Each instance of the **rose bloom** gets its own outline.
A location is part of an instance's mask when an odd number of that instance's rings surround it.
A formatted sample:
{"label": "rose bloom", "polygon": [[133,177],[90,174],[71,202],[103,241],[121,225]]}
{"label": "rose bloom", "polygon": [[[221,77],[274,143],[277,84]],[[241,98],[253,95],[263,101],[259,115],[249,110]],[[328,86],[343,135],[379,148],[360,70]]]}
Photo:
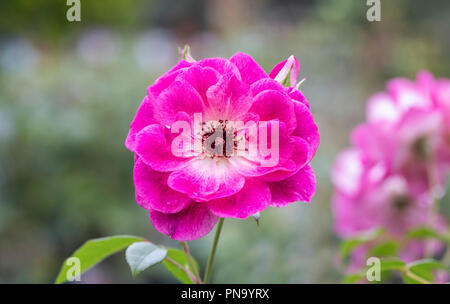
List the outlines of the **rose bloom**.
{"label": "rose bloom", "polygon": [[[404,242],[405,235],[409,230],[422,226],[429,226],[442,231],[446,231],[446,224],[442,217],[433,213],[433,200],[443,195],[444,187],[449,169],[450,143],[449,139],[450,97],[449,79],[435,79],[430,73],[423,71],[418,74],[416,81],[399,78],[388,81],[386,92],[378,93],[369,99],[367,107],[367,121],[354,129],[351,135],[352,148],[340,153],[332,169],[332,179],[335,190],[333,197],[333,211],[335,219],[335,229],[338,235],[345,238],[354,237],[375,229],[382,228],[392,237],[401,241],[404,245],[399,255],[407,262],[423,257],[425,246],[423,241]],[[363,247],[353,253],[353,264],[359,265],[368,249]],[[435,254],[442,248],[442,244],[434,242],[432,249]]]}
{"label": "rose bloom", "polygon": [[[188,56],[187,60],[182,59],[171,69],[150,86],[131,124],[125,145],[135,155],[134,174],[135,196],[138,204],[149,211],[152,224],[160,232],[178,240],[192,240],[202,237],[211,231],[219,217],[245,218],[262,211],[269,206],[281,207],[296,201],[309,202],[315,191],[316,182],[313,170],[309,164],[315,153],[319,143],[319,133],[305,97],[295,86],[299,69],[298,61],[293,56],[277,65],[269,76],[250,56],[243,53],[237,53],[229,59],[209,58],[197,61]],[[259,134],[262,127],[267,128],[268,143],[277,142],[278,159],[274,165],[266,166],[267,154],[260,153],[262,141],[252,139],[245,129],[239,129],[232,122],[262,122],[256,126]],[[202,149],[195,149],[195,145],[186,144],[191,138],[202,144]],[[239,147],[248,150],[259,151],[255,154],[238,153]],[[188,131],[172,127],[180,122],[189,127]],[[224,135],[217,138],[217,129]],[[275,127],[278,131],[275,135],[271,132]],[[249,144],[241,146],[243,139]],[[200,113],[201,121],[196,121]],[[172,153],[175,146],[177,153]]]}
{"label": "rose bloom", "polygon": [[369,99],[367,109],[367,122],[356,128],[352,135],[352,143],[373,161],[381,161],[386,164],[391,174],[402,174],[412,186],[412,190],[418,195],[426,195],[430,193],[429,189],[435,187],[434,191],[442,191],[450,166],[450,79],[436,79],[427,71],[418,72],[416,81],[400,78],[390,80],[387,84],[387,92],[377,93]]}

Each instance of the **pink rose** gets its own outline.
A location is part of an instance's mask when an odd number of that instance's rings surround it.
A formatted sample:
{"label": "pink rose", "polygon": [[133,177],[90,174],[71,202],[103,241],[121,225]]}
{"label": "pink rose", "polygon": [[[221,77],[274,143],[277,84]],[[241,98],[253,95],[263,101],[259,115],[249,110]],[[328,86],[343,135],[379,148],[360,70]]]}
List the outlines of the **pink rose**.
{"label": "pink rose", "polygon": [[[309,163],[314,155],[319,143],[319,133],[308,105],[301,92],[293,88],[286,88],[270,77],[249,55],[237,53],[229,59],[211,58],[196,61],[190,56],[187,61],[182,59],[170,70],[151,85],[132,122],[125,146],[135,154],[134,177],[135,193],[138,204],[149,211],[151,222],[158,231],[178,240],[192,240],[202,237],[211,231],[219,217],[245,218],[262,211],[269,206],[280,207],[295,201],[309,202],[315,191],[315,175]],[[254,138],[248,130],[237,123],[254,125],[259,138]],[[274,152],[277,156],[275,162],[271,162]],[[294,73],[298,73],[298,69],[291,71],[291,79]],[[269,156],[263,150],[270,150]]]}

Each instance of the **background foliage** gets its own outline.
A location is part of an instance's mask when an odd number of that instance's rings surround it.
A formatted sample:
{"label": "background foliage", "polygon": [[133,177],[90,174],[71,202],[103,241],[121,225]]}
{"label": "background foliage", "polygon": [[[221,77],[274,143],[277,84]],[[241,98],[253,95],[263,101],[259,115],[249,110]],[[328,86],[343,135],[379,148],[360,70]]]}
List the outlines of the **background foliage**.
{"label": "background foliage", "polygon": [[[132,118],[149,85],[178,59],[177,48],[189,42],[194,57],[229,56],[239,50],[251,54],[269,71],[274,64],[294,53],[301,62],[300,78],[307,77],[303,89],[310,102],[321,133],[321,144],[313,164],[318,180],[318,192],[310,205],[300,203],[281,209],[270,209],[262,214],[258,228],[252,220],[226,220],[213,275],[215,282],[239,283],[314,282],[338,282],[342,276],[335,262],[339,240],[333,235],[330,207],[331,188],[329,171],[337,152],[348,145],[348,134],[352,127],[364,120],[364,105],[368,96],[381,89],[388,78],[396,76],[414,77],[418,69],[428,69],[438,76],[449,77],[450,25],[450,5],[448,1],[382,1],[382,22],[367,22],[365,1],[326,0],[292,1],[219,1],[161,1],[96,1],[82,0],[82,22],[67,23],[65,1],[19,0],[0,2],[0,283],[29,282],[53,282],[63,261],[87,239],[117,234],[141,235],[157,243],[173,246],[177,244],[157,233],[150,224],[147,213],[134,202],[132,179],[133,156],[123,145]],[[84,274],[82,282],[133,282],[122,252]],[[175,282],[160,264],[137,277],[136,282]],[[212,235],[192,243],[191,248],[203,270]],[[448,215],[450,207],[446,196],[441,206]]]}

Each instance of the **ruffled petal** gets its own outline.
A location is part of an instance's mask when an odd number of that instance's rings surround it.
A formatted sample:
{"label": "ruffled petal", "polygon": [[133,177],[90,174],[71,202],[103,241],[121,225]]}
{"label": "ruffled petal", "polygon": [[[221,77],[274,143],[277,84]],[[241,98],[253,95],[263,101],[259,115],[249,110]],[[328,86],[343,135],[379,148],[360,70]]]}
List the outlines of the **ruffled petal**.
{"label": "ruffled petal", "polygon": [[250,56],[242,52],[238,52],[231,57],[230,61],[236,65],[239,70],[241,76],[243,81],[248,84],[251,84],[263,78],[267,78],[268,76],[267,74],[255,60]]}
{"label": "ruffled petal", "polygon": [[164,213],[176,213],[187,207],[191,199],[185,195],[175,191],[168,187],[167,184],[168,173],[163,173],[153,170],[140,159],[138,159],[135,164],[134,168],[133,177],[135,186],[137,203],[142,207],[146,209],[152,209]]}
{"label": "ruffled petal", "polygon": [[[258,134],[250,133],[246,145],[247,151],[240,153],[236,156],[229,159],[235,170],[241,174],[248,177],[252,177],[264,175],[279,170],[283,170],[290,171],[295,170],[296,166],[295,162],[291,158],[293,155],[296,143],[294,138],[289,137],[286,131],[286,127],[283,122],[273,121],[263,122],[258,125]],[[278,133],[272,134],[274,124],[278,124]],[[237,135],[241,137],[248,136],[243,134],[246,131],[242,130]],[[306,154],[308,148],[306,146]],[[259,138],[255,139],[256,135]],[[261,138],[265,139],[262,142]]]}
{"label": "ruffled petal", "polygon": [[251,84],[252,96],[256,96],[260,93],[267,90],[284,91],[284,87],[278,82],[270,78],[263,78]]}
{"label": "ruffled petal", "polygon": [[177,80],[161,93],[156,100],[152,103],[154,116],[162,125],[170,125],[176,120],[176,116],[178,112],[182,111],[188,114],[192,117],[196,113],[203,113],[203,102],[201,96],[194,87],[187,82],[183,82]]}
{"label": "ruffled petal", "polygon": [[171,214],[162,213],[154,210],[150,210],[149,215],[152,223],[156,230],[171,237],[173,239],[180,241],[191,241],[202,237],[208,234],[214,227],[218,219],[218,217],[214,215],[204,203],[191,202],[189,206],[183,210],[177,213]]}
{"label": "ruffled petal", "polygon": [[174,67],[155,81],[155,83],[147,88],[147,93],[151,100],[155,100],[163,90],[164,90],[171,84],[172,84],[176,77],[186,71],[188,67],[189,67],[193,64],[184,60],[180,60]]}
{"label": "ruffled petal", "polygon": [[316,152],[320,142],[320,137],[319,133],[318,128],[315,122],[312,114],[309,108],[305,105],[301,103],[295,102],[294,104],[297,126],[293,133],[291,135],[300,137],[306,141],[309,145],[309,151],[308,160],[311,160],[314,156]]}
{"label": "ruffled petal", "polygon": [[127,137],[125,142],[125,146],[134,153],[136,145],[135,138],[136,138],[136,134],[140,131],[145,127],[151,124],[157,123],[153,116],[153,111],[148,97],[145,97],[140,105],[136,114],[133,120],[130,125],[130,129]]}
{"label": "ruffled petal", "polygon": [[180,75],[177,79],[181,79],[188,82],[194,88],[195,88],[201,97],[206,107],[208,105],[208,101],[206,95],[209,88],[213,85],[217,83],[220,77],[217,71],[210,67],[203,67],[197,64],[190,68]]}
{"label": "ruffled petal", "polygon": [[289,97],[284,93],[278,91],[270,90],[265,90],[257,95],[254,100],[253,104],[249,111],[259,115],[261,121],[266,121],[275,120],[277,119],[285,123],[289,135],[292,131],[296,129],[297,125],[296,117],[294,107],[294,105]]}
{"label": "ruffled petal", "polygon": [[294,151],[288,163],[279,170],[274,171],[259,177],[261,180],[268,181],[280,181],[285,179],[293,175],[306,165],[307,162],[309,161],[308,156],[310,153],[310,147],[308,143],[304,140],[302,138],[291,136],[291,140],[293,141]]}
{"label": "ruffled petal", "polygon": [[197,65],[204,67],[208,67],[212,68],[217,71],[220,75],[226,77],[230,77],[234,76],[241,80],[241,76],[239,71],[237,67],[230,61],[226,59],[222,58],[216,58],[218,57],[214,58],[209,58],[203,59],[197,62]]}
{"label": "ruffled petal", "polygon": [[314,172],[311,166],[308,164],[300,170],[294,175],[284,180],[277,182],[269,183],[272,199],[271,206],[277,207],[281,207],[293,202],[298,201],[309,202],[314,194],[316,189],[316,181]]}
{"label": "ruffled petal", "polygon": [[166,130],[161,126],[157,124],[148,126],[139,132],[136,137],[136,151],[135,151],[144,162],[149,165],[155,170],[163,172],[169,172],[184,167],[187,163],[189,159],[188,158],[178,157],[174,156],[171,150],[171,145],[167,140],[167,134],[168,130]]}
{"label": "ruffled petal", "polygon": [[296,88],[291,87],[289,88],[285,88],[285,92],[286,91],[290,98],[303,104],[309,108],[310,108],[309,102],[307,100],[302,91],[296,89]]}
{"label": "ruffled petal", "polygon": [[244,188],[234,195],[229,197],[208,201],[207,204],[211,211],[216,215],[221,217],[244,218],[264,210],[268,206],[271,201],[271,195],[269,187],[263,182],[253,179],[247,179]]}
{"label": "ruffled petal", "polygon": [[210,87],[206,94],[208,99],[209,108],[207,111],[207,120],[218,120],[222,119],[233,120],[240,120],[247,112],[252,105],[253,101],[251,97],[250,87],[246,84],[238,79],[234,75],[231,77],[222,77],[216,85]]}
{"label": "ruffled petal", "polygon": [[171,173],[168,179],[168,185],[173,189],[187,195],[193,199],[199,201],[204,201],[233,195],[244,187],[245,179],[225,160],[218,160],[210,158],[192,160],[188,165],[181,169]]}

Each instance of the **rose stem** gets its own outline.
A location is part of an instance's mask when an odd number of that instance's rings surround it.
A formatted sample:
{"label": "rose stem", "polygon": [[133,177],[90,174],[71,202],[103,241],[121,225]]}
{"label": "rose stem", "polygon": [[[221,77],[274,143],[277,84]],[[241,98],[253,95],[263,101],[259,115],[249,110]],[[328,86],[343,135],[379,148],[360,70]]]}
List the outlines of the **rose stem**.
{"label": "rose stem", "polygon": [[218,224],[213,242],[208,260],[203,282],[205,283],[209,283],[211,272],[217,245],[218,243],[224,220],[224,218],[220,218]]}
{"label": "rose stem", "polygon": [[187,242],[181,241],[180,243],[184,250],[187,256],[189,264],[192,269],[194,274],[197,278],[200,284],[201,283],[202,283],[200,276],[197,270],[196,266],[194,262],[188,246]]}

